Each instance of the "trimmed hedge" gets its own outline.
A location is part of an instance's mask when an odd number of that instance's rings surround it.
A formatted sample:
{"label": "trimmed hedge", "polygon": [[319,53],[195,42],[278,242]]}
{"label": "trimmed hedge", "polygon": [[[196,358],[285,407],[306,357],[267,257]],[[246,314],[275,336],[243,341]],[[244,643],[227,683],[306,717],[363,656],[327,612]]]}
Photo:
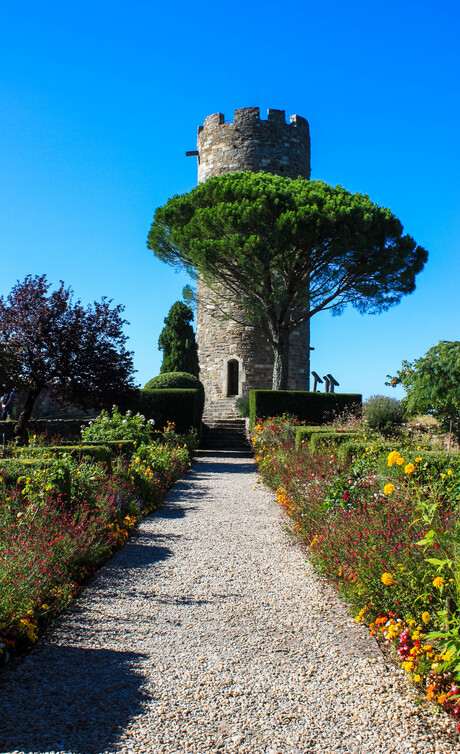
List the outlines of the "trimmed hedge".
{"label": "trimmed hedge", "polygon": [[139,412],[147,418],[155,420],[155,429],[160,431],[167,425],[168,421],[174,423],[177,432],[184,433],[193,428],[201,429],[201,415],[199,390],[195,389],[170,389],[140,390],[135,400],[135,404],[131,407],[133,411]]}
{"label": "trimmed hedge", "polygon": [[[133,454],[136,448],[136,444],[134,440],[127,440],[124,439],[120,440],[91,441],[91,446],[105,446],[109,448],[112,456],[120,454],[130,456]],[[152,432],[152,436],[162,435],[162,432]]]}
{"label": "trimmed hedge", "polygon": [[253,428],[257,419],[263,419],[288,413],[295,416],[301,421],[307,421],[311,424],[322,424],[331,419],[333,414],[341,413],[347,410],[361,410],[362,404],[362,394],[323,393],[304,391],[251,390],[249,394],[250,420],[250,427]]}
{"label": "trimmed hedge", "polygon": [[331,431],[329,432],[317,432],[312,434],[310,440],[310,446],[313,451],[319,450],[325,445],[338,446],[350,441],[352,439],[357,439],[361,437],[360,432],[343,432]]}
{"label": "trimmed hedge", "polygon": [[111,468],[111,450],[106,444],[98,445],[94,445],[69,445],[49,446],[44,448],[44,451],[57,456],[67,454],[76,459],[79,460],[85,457],[90,458],[94,461],[102,463],[106,465],[110,472]]}
{"label": "trimmed hedge", "polygon": [[364,441],[356,441],[352,440],[343,443],[339,446],[338,451],[338,456],[339,460],[345,463],[350,463],[354,457],[360,456],[366,452],[366,448],[369,448],[369,443]]}
{"label": "trimmed hedge", "polygon": [[310,443],[311,438],[314,433],[325,433],[330,432],[330,426],[313,425],[311,426],[306,426],[298,427],[297,432],[296,430],[295,445],[297,451],[302,444],[303,443]]}

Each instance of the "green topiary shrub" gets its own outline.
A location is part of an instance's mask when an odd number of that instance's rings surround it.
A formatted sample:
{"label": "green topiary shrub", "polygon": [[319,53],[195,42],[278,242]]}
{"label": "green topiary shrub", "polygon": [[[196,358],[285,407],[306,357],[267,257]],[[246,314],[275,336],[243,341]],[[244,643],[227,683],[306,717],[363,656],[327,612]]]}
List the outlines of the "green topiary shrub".
{"label": "green topiary shrub", "polygon": [[388,430],[402,423],[405,412],[405,407],[400,401],[386,396],[377,395],[369,398],[363,405],[363,415],[368,426],[372,429],[377,429],[381,431]]}
{"label": "green topiary shrub", "polygon": [[145,384],[144,390],[154,390],[165,389],[184,388],[184,389],[191,388],[199,390],[200,401],[199,406],[201,415],[204,408],[205,394],[203,385],[197,377],[187,372],[167,372],[154,377]]}
{"label": "green topiary shrub", "polygon": [[174,423],[176,432],[185,434],[193,427],[199,431],[201,426],[201,403],[199,393],[197,389],[172,388],[174,389],[140,389],[134,409],[141,412],[145,417],[155,419],[155,430],[162,430],[169,423]]}

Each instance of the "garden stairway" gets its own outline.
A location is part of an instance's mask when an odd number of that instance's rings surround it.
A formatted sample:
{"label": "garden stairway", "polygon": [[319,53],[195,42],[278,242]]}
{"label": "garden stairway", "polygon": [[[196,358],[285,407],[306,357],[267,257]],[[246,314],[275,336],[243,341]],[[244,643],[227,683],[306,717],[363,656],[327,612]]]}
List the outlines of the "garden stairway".
{"label": "garden stairway", "polygon": [[229,418],[225,419],[209,419],[202,423],[202,431],[200,445],[201,449],[228,449],[249,450],[249,445],[246,427],[246,420],[242,418]]}

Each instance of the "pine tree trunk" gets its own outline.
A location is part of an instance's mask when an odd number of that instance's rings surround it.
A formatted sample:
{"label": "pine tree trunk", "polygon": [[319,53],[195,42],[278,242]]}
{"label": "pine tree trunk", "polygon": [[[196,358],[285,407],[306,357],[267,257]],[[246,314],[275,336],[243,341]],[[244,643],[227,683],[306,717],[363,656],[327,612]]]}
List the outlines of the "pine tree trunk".
{"label": "pine tree trunk", "polygon": [[289,364],[289,334],[282,334],[276,343],[273,343],[274,360],[272,386],[273,390],[288,390]]}

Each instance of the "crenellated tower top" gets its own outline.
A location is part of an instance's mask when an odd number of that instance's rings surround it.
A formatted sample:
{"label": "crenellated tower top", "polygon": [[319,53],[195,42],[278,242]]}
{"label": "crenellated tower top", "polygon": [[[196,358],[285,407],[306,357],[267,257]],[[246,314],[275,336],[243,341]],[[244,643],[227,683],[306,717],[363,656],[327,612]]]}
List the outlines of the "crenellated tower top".
{"label": "crenellated tower top", "polygon": [[255,172],[262,171],[292,178],[310,178],[310,145],[309,126],[306,118],[293,114],[287,124],[284,110],[267,109],[267,120],[261,120],[259,107],[235,109],[233,122],[225,123],[224,115],[220,113],[209,115],[198,129],[197,145],[198,159],[198,183],[204,182],[209,177],[226,173],[251,170]]}

